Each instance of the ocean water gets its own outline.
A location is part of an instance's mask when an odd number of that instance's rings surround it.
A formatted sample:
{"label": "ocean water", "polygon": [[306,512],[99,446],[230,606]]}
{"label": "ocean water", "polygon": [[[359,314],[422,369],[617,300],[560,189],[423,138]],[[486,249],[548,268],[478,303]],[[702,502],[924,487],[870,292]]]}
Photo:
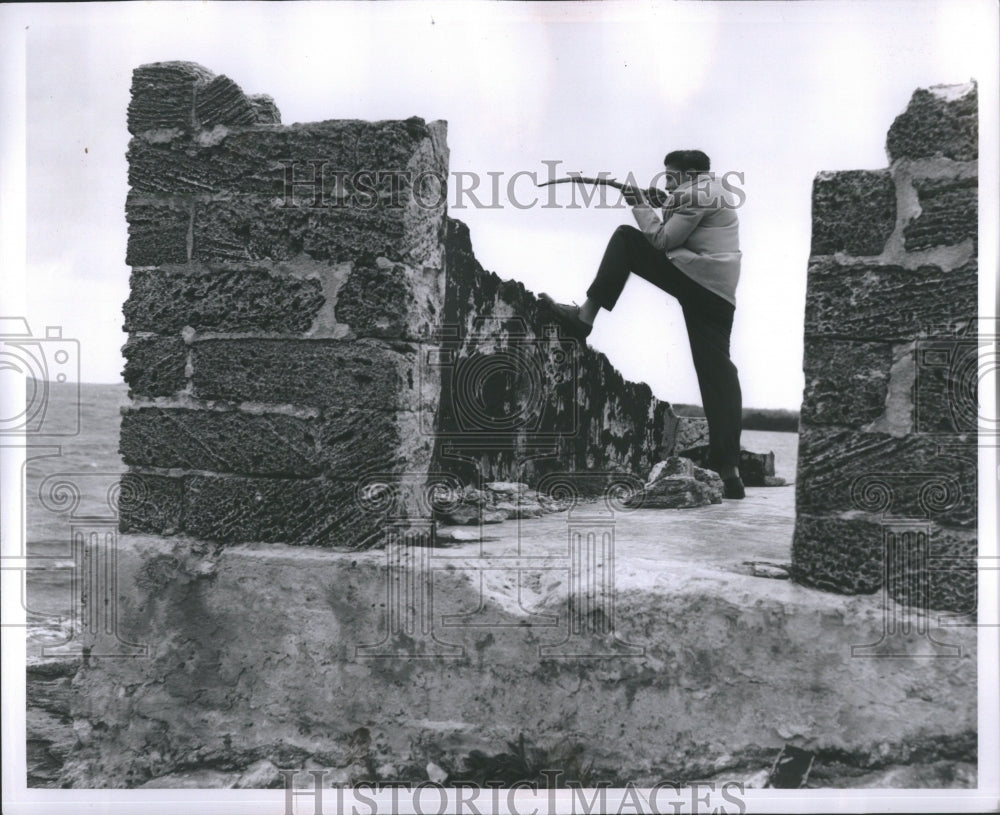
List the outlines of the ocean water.
{"label": "ocean water", "polygon": [[26,613],[29,657],[39,653],[41,646],[63,642],[71,637],[72,576],[74,565],[72,546],[72,533],[91,517],[106,528],[117,526],[114,505],[118,479],[125,468],[118,455],[118,434],[121,406],[127,403],[127,385],[95,384],[65,385],[49,383],[47,392],[38,396],[45,399],[44,414],[36,413],[37,432],[27,436],[26,464],[21,474],[21,488],[25,504],[26,552],[33,560],[22,581],[22,600]]}
{"label": "ocean water", "polygon": [[[22,474],[22,488],[25,496],[27,553],[35,557],[39,567],[26,572],[24,604],[28,612],[29,647],[34,648],[68,638],[71,602],[70,581],[73,560],[71,537],[73,528],[86,518],[96,518],[100,524],[114,519],[112,504],[120,475],[125,469],[117,450],[121,408],[129,401],[125,384],[83,384],[78,387],[52,384],[46,395],[49,403],[40,428],[45,435],[33,435],[29,440],[29,459]],[[776,475],[794,481],[797,457],[797,434],[768,431],[743,431],[743,447],[756,452],[774,452]]]}

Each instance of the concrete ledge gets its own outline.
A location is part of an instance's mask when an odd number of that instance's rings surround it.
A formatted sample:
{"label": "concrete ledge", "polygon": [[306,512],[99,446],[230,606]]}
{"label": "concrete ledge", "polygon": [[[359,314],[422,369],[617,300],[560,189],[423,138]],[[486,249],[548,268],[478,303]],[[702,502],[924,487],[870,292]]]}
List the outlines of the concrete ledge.
{"label": "concrete ledge", "polygon": [[[489,526],[489,538],[437,549],[391,544],[386,550],[349,553],[276,544],[215,549],[190,540],[124,535],[119,556],[119,638],[149,646],[149,658],[91,658],[76,678],[73,713],[81,744],[67,763],[62,783],[97,787],[156,785],[155,778],[206,766],[244,771],[264,759],[279,767],[349,767],[389,780],[425,780],[428,760],[454,774],[472,749],[491,752],[524,732],[536,745],[576,744],[599,778],[641,781],[708,776],[748,755],[790,744],[892,761],[917,744],[960,741],[976,729],[976,630],[938,627],[928,619],[929,633],[886,642],[885,620],[901,610],[877,596],[845,597],[750,574],[747,561],[787,557],[791,517],[762,512],[780,491],[761,489],[742,502],[691,510],[643,510],[613,516],[599,503],[534,520]],[[588,555],[591,570],[573,570],[571,553]]]}

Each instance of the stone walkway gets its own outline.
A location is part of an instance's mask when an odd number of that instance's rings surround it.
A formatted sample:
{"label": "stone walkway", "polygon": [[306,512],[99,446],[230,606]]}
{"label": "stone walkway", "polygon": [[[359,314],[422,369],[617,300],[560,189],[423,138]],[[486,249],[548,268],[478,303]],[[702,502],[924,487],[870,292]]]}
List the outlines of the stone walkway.
{"label": "stone walkway", "polygon": [[551,513],[538,518],[508,521],[482,526],[441,526],[438,530],[438,541],[445,545],[481,540],[484,554],[503,556],[517,554],[519,541],[521,554],[555,554],[566,547],[568,524],[581,515],[596,514],[613,523],[616,551],[620,563],[654,561],[662,566],[670,562],[697,564],[702,567],[745,574],[750,573],[749,562],[790,564],[794,516],[794,485],[789,486],[748,488],[745,500],[685,509],[647,509],[607,511],[603,503],[586,504],[567,512]]}

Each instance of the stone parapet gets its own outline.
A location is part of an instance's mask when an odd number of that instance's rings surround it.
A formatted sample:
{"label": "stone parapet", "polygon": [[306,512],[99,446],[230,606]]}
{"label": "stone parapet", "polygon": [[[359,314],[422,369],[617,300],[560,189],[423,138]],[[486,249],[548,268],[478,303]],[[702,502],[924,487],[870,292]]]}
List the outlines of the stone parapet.
{"label": "stone parapet", "polygon": [[363,473],[428,473],[433,439],[419,432],[421,411],[434,417],[440,392],[433,369],[417,377],[422,344],[430,341],[444,307],[444,197],[420,196],[447,176],[446,123],[416,120],[376,122],[339,121],[283,126],[272,99],[246,96],[233,81],[191,63],[158,63],[135,70],[129,116],[128,261],[132,268],[130,296],[124,305],[126,376],[133,402],[123,413],[120,450],[130,468],[120,514],[123,530],[189,534],[220,541],[255,540],[356,547],[380,541],[380,518],[358,511],[355,490]]}
{"label": "stone parapet", "polygon": [[805,387],[801,413],[793,571],[801,582],[848,593],[882,591],[899,602],[973,613],[976,607],[977,435],[977,356],[980,343],[990,341],[977,320],[977,90],[972,84],[918,90],[889,130],[887,149],[892,164],[887,170],[820,173],[813,188],[813,237],[806,296],[804,361]]}

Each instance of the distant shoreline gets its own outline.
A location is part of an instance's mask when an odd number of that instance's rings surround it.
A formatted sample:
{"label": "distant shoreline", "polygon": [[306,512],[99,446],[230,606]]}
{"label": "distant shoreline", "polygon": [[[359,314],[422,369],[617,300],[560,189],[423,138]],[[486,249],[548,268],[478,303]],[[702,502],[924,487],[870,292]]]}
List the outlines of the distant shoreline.
{"label": "distant shoreline", "polygon": [[[743,408],[743,429],[797,433],[799,424],[799,411],[788,409],[766,408]],[[683,403],[670,403],[677,416],[704,418],[704,412],[702,406]],[[80,388],[112,388],[126,391],[127,385],[123,382],[99,383],[80,382]],[[61,384],[49,381],[52,386]]]}
{"label": "distant shoreline", "polygon": [[[799,411],[787,409],[768,409],[744,408],[742,413],[743,429],[748,430],[756,430],[786,432],[798,432],[799,426]],[[673,410],[679,416],[704,418],[703,408],[697,405],[672,403]]]}

